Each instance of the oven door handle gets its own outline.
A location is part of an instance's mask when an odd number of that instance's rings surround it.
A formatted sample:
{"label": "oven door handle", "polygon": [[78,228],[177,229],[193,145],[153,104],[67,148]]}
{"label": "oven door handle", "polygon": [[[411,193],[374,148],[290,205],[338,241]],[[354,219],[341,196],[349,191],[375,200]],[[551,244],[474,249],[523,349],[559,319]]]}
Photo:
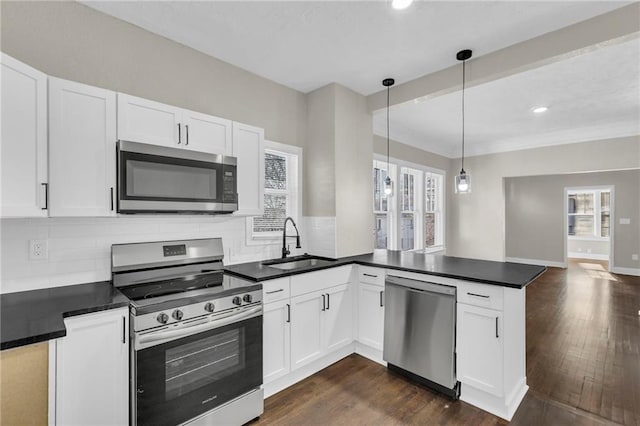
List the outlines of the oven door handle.
{"label": "oven door handle", "polygon": [[135,349],[138,350],[164,343],[201,332],[217,328],[243,320],[262,315],[262,306],[258,306],[251,309],[237,313],[233,313],[204,322],[199,322],[195,325],[184,326],[171,330],[165,330],[153,332],[140,336],[136,336]]}

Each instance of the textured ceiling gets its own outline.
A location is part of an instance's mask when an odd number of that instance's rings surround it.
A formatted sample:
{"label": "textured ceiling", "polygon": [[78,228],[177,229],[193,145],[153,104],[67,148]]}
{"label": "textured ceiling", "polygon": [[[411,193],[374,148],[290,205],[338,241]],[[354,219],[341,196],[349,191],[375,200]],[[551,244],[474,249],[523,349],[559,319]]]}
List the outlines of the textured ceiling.
{"label": "textured ceiling", "polygon": [[[472,155],[558,144],[635,135],[640,134],[640,40],[636,40],[600,48],[592,52],[470,88],[465,91],[466,116],[465,135],[466,154]],[[415,101],[392,107],[390,111],[390,134],[393,139],[450,157],[460,157],[461,143],[461,91],[423,101]],[[386,136],[386,116],[383,110],[374,115],[374,132]],[[532,109],[538,106],[548,106],[548,112],[534,115]]]}
{"label": "textured ceiling", "polygon": [[417,1],[405,11],[394,11],[387,1],[85,1],[84,4],[257,74],[305,93],[334,82],[366,95],[380,90],[382,78],[393,76],[400,83],[449,67],[455,63],[455,52],[463,48],[472,48],[476,57],[595,16],[620,7],[627,3],[608,1],[499,1],[495,2]]}
{"label": "textured ceiling", "polygon": [[[595,1],[491,1],[455,2],[418,1],[404,11],[393,11],[387,1],[83,1],[89,6],[304,93],[334,82],[365,95],[382,90],[381,79],[392,76],[400,83],[458,64],[454,53],[464,48],[473,48],[474,58],[616,9],[631,2]],[[470,88],[467,92],[466,140],[468,155],[639,134],[639,80],[640,46],[636,40],[624,44],[602,47],[592,52]],[[460,91],[420,102],[411,102],[393,107],[391,114],[391,135],[396,140],[450,157],[460,156]],[[386,135],[384,116],[374,114],[374,132]],[[537,105],[547,105],[550,111],[535,116],[530,110]]]}

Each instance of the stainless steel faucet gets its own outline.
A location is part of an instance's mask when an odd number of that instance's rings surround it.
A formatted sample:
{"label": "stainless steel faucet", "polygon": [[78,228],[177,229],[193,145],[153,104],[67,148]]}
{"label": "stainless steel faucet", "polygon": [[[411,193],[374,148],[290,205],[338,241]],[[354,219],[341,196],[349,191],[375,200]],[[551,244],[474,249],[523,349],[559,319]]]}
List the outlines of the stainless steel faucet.
{"label": "stainless steel faucet", "polygon": [[298,229],[295,222],[291,217],[287,217],[284,222],[283,231],[283,238],[282,257],[283,259],[287,257],[290,253],[290,251],[286,243],[287,233],[286,235],[287,222],[290,221],[293,225],[295,229],[297,234],[296,237],[296,248],[301,248],[300,241],[300,237]]}

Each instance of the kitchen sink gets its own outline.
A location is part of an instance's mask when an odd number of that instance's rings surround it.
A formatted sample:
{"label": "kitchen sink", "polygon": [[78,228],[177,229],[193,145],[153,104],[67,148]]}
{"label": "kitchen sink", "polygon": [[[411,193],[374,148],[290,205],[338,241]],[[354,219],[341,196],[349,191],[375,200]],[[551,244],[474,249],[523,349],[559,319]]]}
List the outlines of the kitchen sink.
{"label": "kitchen sink", "polygon": [[275,260],[262,262],[262,265],[282,270],[292,270],[313,267],[328,265],[336,261],[333,259],[316,256],[307,255],[300,256],[296,256],[289,258]]}

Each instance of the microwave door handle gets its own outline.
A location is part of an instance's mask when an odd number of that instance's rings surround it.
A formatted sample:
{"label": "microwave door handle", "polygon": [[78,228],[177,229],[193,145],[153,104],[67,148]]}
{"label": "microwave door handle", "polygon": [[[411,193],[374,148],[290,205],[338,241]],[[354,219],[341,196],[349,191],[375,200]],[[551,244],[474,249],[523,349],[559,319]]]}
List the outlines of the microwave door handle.
{"label": "microwave door handle", "polygon": [[140,349],[191,335],[220,327],[245,319],[261,314],[262,310],[262,305],[239,313],[233,313],[204,322],[206,323],[199,322],[195,325],[190,325],[177,328],[173,330],[163,330],[143,335],[136,339],[136,349]]}

